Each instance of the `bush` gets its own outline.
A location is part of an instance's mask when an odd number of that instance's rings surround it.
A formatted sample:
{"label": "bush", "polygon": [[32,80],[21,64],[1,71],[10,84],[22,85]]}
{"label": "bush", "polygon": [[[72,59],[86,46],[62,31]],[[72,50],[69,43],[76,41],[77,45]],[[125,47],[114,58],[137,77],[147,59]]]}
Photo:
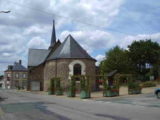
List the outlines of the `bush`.
{"label": "bush", "polygon": [[89,91],[90,90],[90,86],[89,79],[87,76],[81,76],[80,87],[81,85],[81,91],[84,90],[85,91]]}
{"label": "bush", "polygon": [[72,76],[70,82],[70,84],[68,88],[68,96],[71,97],[75,97],[76,89],[76,84],[74,76]]}
{"label": "bush", "polygon": [[58,95],[62,95],[63,94],[63,90],[61,86],[61,83],[60,78],[54,78],[55,84],[54,82],[55,86],[55,94]]}
{"label": "bush", "polygon": [[131,81],[128,83],[128,94],[132,95],[133,94],[141,94],[141,87],[139,82]]}
{"label": "bush", "polygon": [[142,87],[145,87],[143,88],[148,87],[155,87],[156,85],[156,83],[152,81],[149,81],[142,83]]}
{"label": "bush", "polygon": [[55,93],[54,84],[54,79],[53,77],[50,81],[50,85],[48,89],[48,91],[50,94],[54,94]]}
{"label": "bush", "polygon": [[134,90],[141,89],[141,87],[139,83],[137,82],[132,82],[134,81],[128,83],[128,89],[133,89]]}
{"label": "bush", "polygon": [[118,96],[119,94],[119,84],[117,83],[113,84],[115,85],[110,85],[108,84],[106,78],[103,83],[104,87],[103,94],[104,97],[109,97]]}
{"label": "bush", "polygon": [[81,89],[80,98],[84,99],[92,97],[90,95],[90,87],[89,78],[86,76],[81,76],[81,80],[80,83]]}

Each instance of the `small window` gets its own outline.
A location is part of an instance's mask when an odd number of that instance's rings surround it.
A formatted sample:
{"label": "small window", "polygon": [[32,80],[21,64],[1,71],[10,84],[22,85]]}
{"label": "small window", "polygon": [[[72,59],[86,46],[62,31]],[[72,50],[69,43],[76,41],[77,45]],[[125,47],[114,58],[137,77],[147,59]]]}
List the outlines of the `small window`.
{"label": "small window", "polygon": [[8,72],[7,77],[11,77],[11,73],[10,75]]}
{"label": "small window", "polygon": [[17,72],[16,74],[16,78],[19,78],[19,74]]}
{"label": "small window", "polygon": [[26,78],[26,74],[23,74],[23,78]]}

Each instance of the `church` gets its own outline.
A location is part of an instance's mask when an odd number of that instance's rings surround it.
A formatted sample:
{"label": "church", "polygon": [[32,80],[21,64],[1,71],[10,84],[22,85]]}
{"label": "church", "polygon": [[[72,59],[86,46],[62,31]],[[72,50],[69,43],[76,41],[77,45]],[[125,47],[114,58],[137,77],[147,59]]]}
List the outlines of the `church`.
{"label": "church", "polygon": [[49,87],[50,82],[50,78],[51,79],[55,77],[60,77],[63,88],[67,88],[68,82],[71,76],[76,75],[85,75],[89,76],[92,89],[96,88],[95,87],[95,82],[96,68],[95,64],[96,60],[90,56],[70,34],[66,36],[65,40],[61,43],[61,41],[56,39],[56,38],[55,24],[53,20],[53,26],[50,46],[46,49],[29,49],[28,58],[28,90],[34,90],[47,91]]}

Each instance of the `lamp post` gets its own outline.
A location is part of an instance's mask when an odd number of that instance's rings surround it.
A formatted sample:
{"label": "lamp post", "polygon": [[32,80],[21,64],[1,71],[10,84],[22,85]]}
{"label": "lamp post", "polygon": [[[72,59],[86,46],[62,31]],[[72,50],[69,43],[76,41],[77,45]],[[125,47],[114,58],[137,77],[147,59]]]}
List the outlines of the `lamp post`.
{"label": "lamp post", "polygon": [[0,13],[10,13],[12,11],[0,11]]}

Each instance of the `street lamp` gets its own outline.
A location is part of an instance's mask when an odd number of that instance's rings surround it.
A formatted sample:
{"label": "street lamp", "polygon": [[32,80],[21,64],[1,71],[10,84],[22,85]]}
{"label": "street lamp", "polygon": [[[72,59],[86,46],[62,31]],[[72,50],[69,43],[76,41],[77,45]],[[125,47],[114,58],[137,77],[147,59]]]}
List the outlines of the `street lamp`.
{"label": "street lamp", "polygon": [[0,13],[10,13],[12,11],[0,11]]}

